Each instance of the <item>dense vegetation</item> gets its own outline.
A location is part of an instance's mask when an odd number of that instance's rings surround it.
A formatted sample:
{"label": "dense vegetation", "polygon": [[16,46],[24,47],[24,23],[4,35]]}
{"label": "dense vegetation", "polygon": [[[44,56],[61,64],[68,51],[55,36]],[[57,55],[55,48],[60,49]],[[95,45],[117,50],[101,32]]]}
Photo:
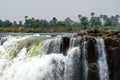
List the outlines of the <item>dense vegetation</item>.
{"label": "dense vegetation", "polygon": [[120,16],[118,15],[113,16],[109,17],[106,15],[95,16],[95,14],[93,11],[91,14],[91,18],[89,19],[88,17],[80,15],[78,15],[79,22],[76,22],[72,20],[68,17],[63,21],[58,21],[56,17],[53,17],[52,20],[49,21],[41,19],[30,18],[29,20],[28,16],[25,16],[25,20],[24,23],[21,21],[20,20],[18,24],[17,21],[12,22],[8,20],[2,21],[4,20],[0,20],[0,32],[59,32],[78,31],[82,29],[92,29],[94,28],[105,29],[120,30],[120,25],[119,20]]}

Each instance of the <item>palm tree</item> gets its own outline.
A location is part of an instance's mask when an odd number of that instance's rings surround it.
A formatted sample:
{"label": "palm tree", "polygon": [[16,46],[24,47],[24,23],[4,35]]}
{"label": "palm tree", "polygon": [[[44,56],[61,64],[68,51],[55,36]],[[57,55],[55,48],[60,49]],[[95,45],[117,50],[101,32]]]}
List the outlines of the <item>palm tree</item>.
{"label": "palm tree", "polygon": [[27,20],[28,16],[25,16],[25,20]]}
{"label": "palm tree", "polygon": [[94,25],[94,17],[95,13],[93,12],[91,12],[90,16],[91,14],[90,25],[92,28]]}
{"label": "palm tree", "polygon": [[80,22],[79,27],[81,26],[81,22],[82,14],[81,16],[79,13],[78,18]]}
{"label": "palm tree", "polygon": [[118,18],[120,17],[119,15],[118,15],[115,16]]}
{"label": "palm tree", "polygon": [[15,20],[13,23],[13,26],[17,27],[15,26],[17,26],[17,22]]}
{"label": "palm tree", "polygon": [[55,31],[55,28],[57,21],[56,17],[53,17],[51,21],[51,24],[53,27]]}
{"label": "palm tree", "polygon": [[22,26],[23,24],[21,20],[19,22],[19,26]]}
{"label": "palm tree", "polygon": [[117,16],[116,14],[115,19],[118,23],[119,21],[120,16],[118,15]]}
{"label": "palm tree", "polygon": [[103,16],[104,26],[108,18],[107,15],[103,15]]}
{"label": "palm tree", "polygon": [[100,20],[103,26],[104,22],[105,23],[103,19],[104,15],[100,15]]}
{"label": "palm tree", "polygon": [[65,23],[66,22],[70,24],[72,24],[73,21],[68,17],[65,19]]}
{"label": "palm tree", "polygon": [[71,24],[72,26],[73,22],[70,18],[71,17],[67,17],[65,20],[65,21],[67,28],[68,32],[71,28]]}
{"label": "palm tree", "polygon": [[34,18],[30,18],[34,21],[36,19]]}
{"label": "palm tree", "polygon": [[23,17],[25,18],[25,21],[24,26],[27,27],[28,26],[27,22],[28,24],[28,16]]}
{"label": "palm tree", "polygon": [[52,20],[55,25],[57,21],[56,16],[55,18],[54,16]]}
{"label": "palm tree", "polygon": [[93,18],[95,14],[94,12],[91,12],[91,17]]}
{"label": "palm tree", "polygon": [[104,22],[105,21],[106,21],[108,17],[106,16],[108,15],[103,15]]}
{"label": "palm tree", "polygon": [[78,15],[79,21],[81,19],[82,15]]}
{"label": "palm tree", "polygon": [[86,17],[81,17],[81,23],[84,29],[87,29],[88,25],[88,18]]}

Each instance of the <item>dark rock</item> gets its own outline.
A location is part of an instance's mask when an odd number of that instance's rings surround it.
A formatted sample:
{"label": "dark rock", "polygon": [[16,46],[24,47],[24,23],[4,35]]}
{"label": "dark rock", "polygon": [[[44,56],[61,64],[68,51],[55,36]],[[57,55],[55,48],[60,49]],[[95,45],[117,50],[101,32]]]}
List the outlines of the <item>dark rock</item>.
{"label": "dark rock", "polygon": [[92,79],[96,80],[99,80],[98,72],[97,63],[97,56],[95,52],[96,52],[95,49],[95,44],[96,44],[94,39],[95,38],[91,37],[89,38],[88,39],[88,50],[87,48],[88,52],[88,65],[89,63],[88,67],[89,65],[88,76],[88,80],[94,80]]}
{"label": "dark rock", "polygon": [[70,39],[69,37],[63,37],[62,50],[63,54],[66,55],[67,55],[67,51],[69,47]]}
{"label": "dark rock", "polygon": [[[94,45],[96,44],[94,39],[94,35],[95,37],[97,33],[97,36],[102,36],[104,38],[106,51],[107,55],[107,59],[109,71],[110,80],[120,80],[120,31],[101,31],[99,32],[95,31],[95,32],[92,30],[93,31],[89,31],[88,34],[78,33],[78,35],[73,36],[75,37],[80,36],[84,36],[85,34],[86,38],[86,39],[88,43],[87,48],[88,52],[88,56],[87,60],[89,65],[88,76],[88,80],[99,80],[98,71],[97,56],[99,55],[96,55],[95,47]],[[67,51],[69,47],[70,39],[69,37],[65,37],[64,36],[63,41],[62,47],[64,55],[67,55],[66,52]],[[83,79],[84,78],[80,79],[83,80]]]}

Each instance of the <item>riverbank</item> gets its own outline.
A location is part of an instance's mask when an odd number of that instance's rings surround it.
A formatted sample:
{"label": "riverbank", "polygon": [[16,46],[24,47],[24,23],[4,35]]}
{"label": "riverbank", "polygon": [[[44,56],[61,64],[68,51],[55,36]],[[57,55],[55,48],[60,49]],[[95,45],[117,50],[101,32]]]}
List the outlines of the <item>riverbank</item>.
{"label": "riverbank", "polygon": [[[12,32],[17,33],[21,32],[22,33],[54,33],[58,32],[56,33],[65,32],[74,32],[81,33],[82,32],[83,33],[84,32],[89,34],[90,33],[93,33],[94,35],[93,31],[94,33],[94,29],[97,27],[90,27],[86,29],[78,28],[75,27],[71,29],[65,28],[57,28],[59,27],[55,28],[49,28],[51,27],[45,28],[40,28],[28,27],[30,28],[26,27],[21,26],[17,27],[3,27],[5,28],[1,27],[0,28],[0,32],[3,33]],[[109,32],[110,34],[111,31],[115,32],[113,31],[117,32],[115,31],[120,31],[119,27],[120,29],[119,25],[118,27],[116,27],[113,29],[112,29],[109,27],[102,27],[98,28],[101,33],[104,33]],[[91,35],[93,34],[90,34]]]}
{"label": "riverbank", "polygon": [[59,29],[47,28],[48,29],[44,28],[33,28],[19,27],[8,27],[4,28],[0,28],[0,32],[5,33],[9,32],[13,32],[18,33],[16,32],[29,33],[53,33],[58,32],[56,33],[63,32],[78,32],[80,30],[78,29],[71,30],[65,29],[61,29],[63,28]]}

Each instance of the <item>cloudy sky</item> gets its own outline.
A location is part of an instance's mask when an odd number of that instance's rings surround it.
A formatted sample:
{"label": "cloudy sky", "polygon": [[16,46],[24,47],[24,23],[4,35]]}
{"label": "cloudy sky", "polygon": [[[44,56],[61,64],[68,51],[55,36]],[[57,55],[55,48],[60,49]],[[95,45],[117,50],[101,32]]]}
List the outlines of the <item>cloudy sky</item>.
{"label": "cloudy sky", "polygon": [[78,20],[77,15],[80,14],[89,17],[91,12],[95,12],[97,14],[95,15],[105,14],[109,16],[119,14],[120,16],[120,0],[0,0],[0,19],[5,20],[7,19],[12,21],[17,20],[15,21],[24,20],[24,16],[26,16],[26,15],[30,18],[34,17],[35,18],[41,19],[45,19],[49,20],[53,18],[51,17],[55,17],[59,20],[62,20],[66,18],[66,17],[70,17],[71,19],[76,21]]}

